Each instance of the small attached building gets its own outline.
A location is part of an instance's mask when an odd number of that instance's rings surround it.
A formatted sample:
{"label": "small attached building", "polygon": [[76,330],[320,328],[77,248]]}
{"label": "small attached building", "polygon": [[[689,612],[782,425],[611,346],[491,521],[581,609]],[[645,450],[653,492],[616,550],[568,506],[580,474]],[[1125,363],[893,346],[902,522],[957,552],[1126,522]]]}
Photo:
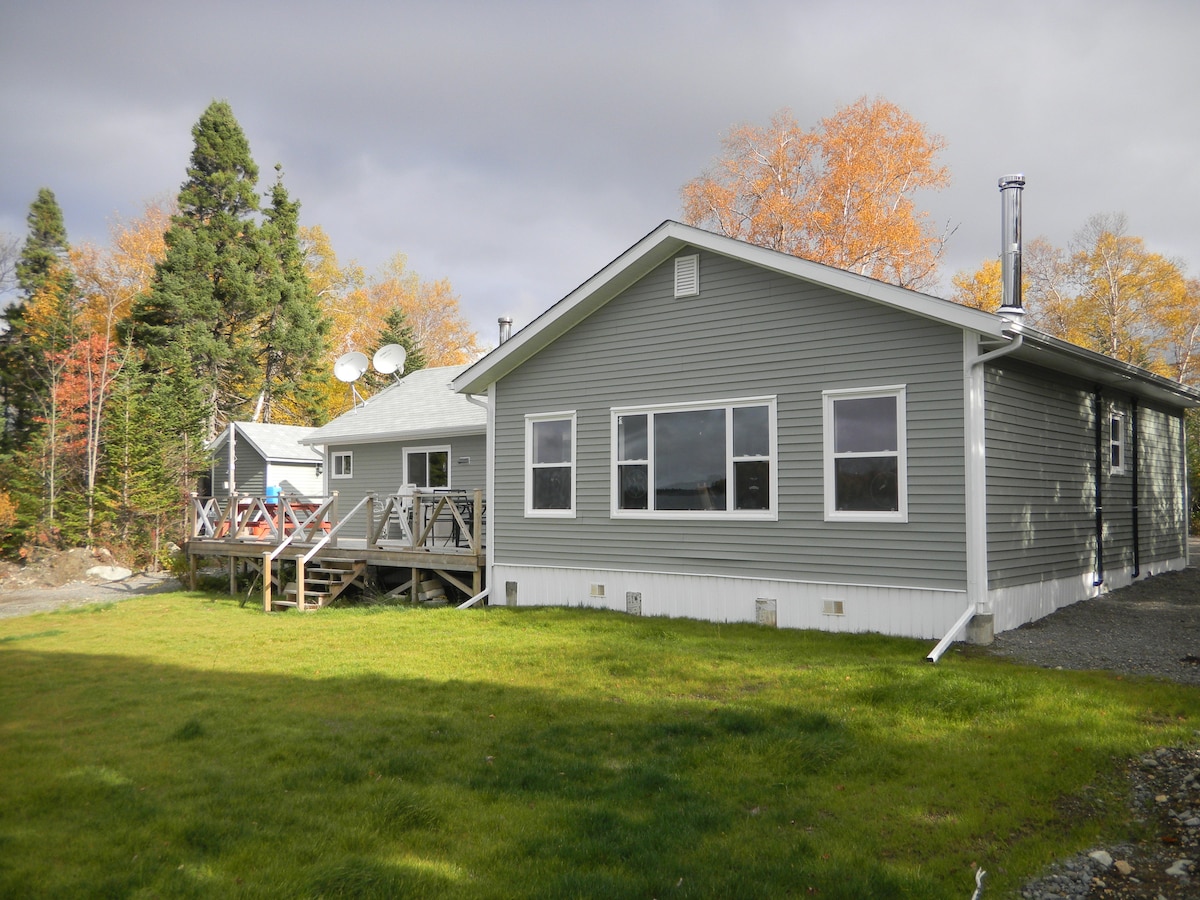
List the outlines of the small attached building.
{"label": "small attached building", "polygon": [[1200,404],[1200,394],[1173,381],[1087,351],[994,315],[668,221],[454,380],[455,389],[488,401],[488,577],[493,604],[598,606],[638,613],[940,639],[974,617],[974,637],[981,640],[1132,580],[1186,565],[1188,528],[1183,412]]}
{"label": "small attached building", "polygon": [[231,423],[210,445],[212,496],[226,500],[234,491],[244,496],[265,497],[270,489],[303,499],[321,496],[323,486],[321,471],[322,458],[319,452],[301,441],[315,430],[307,427],[251,422]]}
{"label": "small attached building", "polygon": [[449,489],[462,490],[483,489],[485,482],[486,408],[451,389],[451,381],[465,370],[464,365],[416,370],[305,437],[303,442],[319,451],[324,461],[325,495],[337,491],[339,508],[349,510],[370,492],[383,497],[396,494],[407,484],[425,490]]}

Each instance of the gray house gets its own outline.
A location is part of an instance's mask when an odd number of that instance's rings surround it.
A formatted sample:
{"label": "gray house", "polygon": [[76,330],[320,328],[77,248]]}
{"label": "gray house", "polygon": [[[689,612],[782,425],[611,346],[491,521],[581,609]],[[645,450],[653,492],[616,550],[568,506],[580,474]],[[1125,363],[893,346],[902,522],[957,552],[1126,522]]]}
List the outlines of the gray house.
{"label": "gray house", "polygon": [[977,641],[1133,580],[1186,565],[1188,528],[1183,412],[1200,404],[1200,392],[1063,342],[1018,323],[1020,310],[994,315],[668,221],[453,381],[457,391],[486,398],[489,407],[487,560],[492,603],[605,607],[638,613],[935,638],[970,632]]}
{"label": "gray house", "polygon": [[234,491],[243,495],[263,497],[271,488],[299,497],[316,497],[322,493],[321,454],[300,442],[314,430],[306,427],[250,422],[236,422],[231,424],[208,446],[212,456],[211,473],[213,497],[226,498]]}
{"label": "gray house", "polygon": [[326,425],[307,434],[302,443],[320,450],[324,460],[324,495],[337,491],[339,508],[348,511],[370,492],[382,497],[398,493],[406,484],[425,489],[481,490],[485,485],[486,407],[450,390],[450,382],[464,371],[464,366],[426,368],[414,371]]}

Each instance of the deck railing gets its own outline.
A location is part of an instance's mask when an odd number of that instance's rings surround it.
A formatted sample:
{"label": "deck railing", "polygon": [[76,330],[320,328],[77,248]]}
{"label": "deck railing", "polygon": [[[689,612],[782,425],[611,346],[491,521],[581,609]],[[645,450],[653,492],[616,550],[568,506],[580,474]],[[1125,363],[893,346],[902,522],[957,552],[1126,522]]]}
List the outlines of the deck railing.
{"label": "deck railing", "polygon": [[271,498],[236,493],[227,498],[192,496],[188,526],[189,538],[198,540],[258,543],[282,550],[283,546],[335,543],[338,537],[351,541],[363,541],[366,549],[425,550],[480,555],[483,551],[485,509],[481,490],[441,490],[417,489],[410,492],[385,495],[369,494],[343,516],[339,516],[337,491],[327,498],[303,499],[283,495]]}

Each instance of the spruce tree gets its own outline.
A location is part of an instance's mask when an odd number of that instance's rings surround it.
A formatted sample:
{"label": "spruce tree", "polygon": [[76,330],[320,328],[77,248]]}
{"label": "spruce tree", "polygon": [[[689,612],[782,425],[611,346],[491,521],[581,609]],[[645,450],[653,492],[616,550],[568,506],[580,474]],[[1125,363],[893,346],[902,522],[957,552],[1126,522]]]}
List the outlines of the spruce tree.
{"label": "spruce tree", "polygon": [[255,215],[260,210],[256,188],[258,173],[246,138],[227,103],[214,100],[193,128],[194,149],[178,201],[179,211],[165,235],[166,255],[158,265],[150,291],[135,301],[130,319],[132,341],[144,349],[147,368],[173,383],[176,402],[201,408],[204,414],[204,432],[191,438],[212,438],[227,422],[249,414],[257,386],[255,333],[264,308],[260,271],[264,255]]}
{"label": "spruce tree", "polygon": [[322,417],[324,391],[320,387],[329,375],[318,370],[317,362],[324,354],[330,323],[309,283],[299,240],[299,202],[291,200],[282,182],[281,166],[276,165],[277,178],[271,192],[262,233],[266,256],[264,260],[264,295],[266,310],[258,340],[258,355],[261,384],[254,420],[309,425]]}
{"label": "spruce tree", "polygon": [[[0,336],[0,402],[7,415],[3,417],[0,450],[11,452],[26,449],[36,428],[36,418],[44,413],[51,402],[52,381],[47,372],[48,360],[67,349],[73,337],[74,280],[69,261],[69,245],[61,209],[52,190],[44,187],[39,190],[27,216],[28,232],[15,267],[16,279],[22,297],[3,312],[6,325]],[[27,316],[36,308],[38,327],[28,328]]]}
{"label": "spruce tree", "polygon": [[391,375],[382,375],[371,368],[363,377],[363,382],[371,393],[380,390],[392,383],[394,379],[402,377],[412,372],[426,367],[427,360],[402,307],[394,305],[385,316],[375,350],[391,344],[401,345],[406,351],[404,367]]}

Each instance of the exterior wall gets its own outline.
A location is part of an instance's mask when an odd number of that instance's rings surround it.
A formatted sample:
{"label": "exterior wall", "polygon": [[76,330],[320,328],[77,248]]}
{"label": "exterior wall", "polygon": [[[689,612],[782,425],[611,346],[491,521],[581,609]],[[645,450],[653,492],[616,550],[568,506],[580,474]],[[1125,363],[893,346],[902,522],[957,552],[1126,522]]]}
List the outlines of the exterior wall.
{"label": "exterior wall", "polygon": [[[450,446],[450,488],[466,490],[486,488],[486,438],[484,434],[456,436],[452,438],[424,438],[414,441],[391,441],[349,444],[332,444],[326,448],[326,477],[327,492],[337,491],[339,511],[350,511],[368,492],[382,496],[396,493],[403,484],[404,450],[429,446]],[[353,452],[352,478],[330,478],[331,466],[328,461],[331,453]]]}
{"label": "exterior wall", "polygon": [[[673,298],[673,263],[663,264],[495,385],[494,559],[499,573],[515,566],[718,577],[952,592],[965,590],[962,339],[959,330],[705,252],[701,256],[699,297]],[[611,408],[633,405],[733,399],[773,395],[778,408],[778,521],[616,520],[610,515]],[[909,514],[907,523],[825,522],[823,495],[822,390],[893,386],[906,386]],[[569,410],[576,411],[576,516],[568,519],[524,516],[524,415]],[[863,628],[924,634],[924,625],[898,626],[881,614],[861,623]],[[704,611],[705,618],[740,618],[732,598],[727,609]],[[580,603],[565,579],[560,579],[559,602]]]}
{"label": "exterior wall", "polygon": [[[994,602],[996,632],[1039,618],[1060,607],[1129,583],[1135,577],[1132,404],[1130,397],[1101,391],[1101,487],[1103,559],[1102,583],[1096,557],[1096,459],[1094,398],[1090,386],[1022,364],[1006,360],[988,369],[986,419],[989,592]],[[1182,567],[1186,559],[1186,482],[1181,415],[1156,407],[1138,406],[1138,577]],[[1112,473],[1109,464],[1109,413],[1123,413],[1126,424],[1126,473]]]}
{"label": "exterior wall", "polygon": [[306,499],[313,499],[323,495],[323,477],[316,474],[315,464],[304,464],[270,463],[267,473],[267,484],[279,487],[280,491],[290,496]]}
{"label": "exterior wall", "polygon": [[[236,481],[235,488],[242,495],[262,496],[266,485],[267,463],[246,440],[235,440],[234,476]],[[212,489],[215,497],[226,498],[230,495],[229,462],[228,444],[224,444],[217,452],[212,464]]]}

